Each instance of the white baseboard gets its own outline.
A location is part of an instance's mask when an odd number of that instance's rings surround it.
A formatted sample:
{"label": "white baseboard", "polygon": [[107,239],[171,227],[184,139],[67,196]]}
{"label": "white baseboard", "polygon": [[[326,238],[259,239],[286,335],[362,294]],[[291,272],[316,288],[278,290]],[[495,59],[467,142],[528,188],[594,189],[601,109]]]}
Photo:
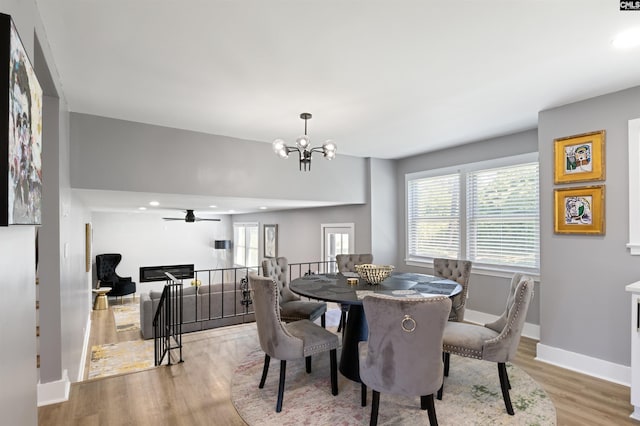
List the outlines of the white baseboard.
{"label": "white baseboard", "polygon": [[[626,386],[630,386],[631,376],[631,367],[613,363],[596,358],[538,343],[536,349],[537,355],[535,359],[539,361],[577,372]],[[484,324],[492,322],[496,320],[498,316],[476,311],[466,309],[464,319],[470,322],[480,324]],[[540,326],[528,323],[525,323],[522,335],[533,339],[540,340]]]}
{"label": "white baseboard", "polygon": [[577,353],[537,343],[537,355],[535,359],[550,364],[563,368],[581,373],[626,386],[630,386],[631,378],[631,368],[627,366],[622,365]]}
{"label": "white baseboard", "polygon": [[[71,382],[68,376],[68,372],[65,368],[62,373],[62,378],[57,381],[45,383],[38,382],[37,389],[37,407],[68,401],[69,395]],[[79,371],[77,381],[82,381],[86,364],[86,359],[88,351],[88,345],[90,336],[91,324],[91,313],[89,313],[83,341],[83,350],[81,356],[81,363],[78,370]]]}
{"label": "white baseboard", "polygon": [[66,401],[69,399],[70,383],[67,370],[63,370],[61,379],[57,381],[45,383],[38,383],[37,388],[37,405],[38,407]]}
{"label": "white baseboard", "polygon": [[[464,320],[470,322],[483,325],[483,324],[490,323],[498,319],[499,316],[494,315],[472,310],[468,309],[465,309]],[[540,339],[540,327],[541,326],[529,323],[525,323],[523,330],[522,335],[526,337],[538,340]]]}

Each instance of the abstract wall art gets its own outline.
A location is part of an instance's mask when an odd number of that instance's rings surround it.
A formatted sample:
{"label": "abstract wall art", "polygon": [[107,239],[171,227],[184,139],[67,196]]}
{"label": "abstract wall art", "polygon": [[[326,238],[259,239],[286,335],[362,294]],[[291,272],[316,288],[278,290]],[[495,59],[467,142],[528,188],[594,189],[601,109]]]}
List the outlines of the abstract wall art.
{"label": "abstract wall art", "polygon": [[41,225],[42,183],[42,90],[13,21],[9,15],[0,14],[0,226],[20,224],[27,225]]}
{"label": "abstract wall art", "polygon": [[584,181],[605,180],[605,130],[600,131],[592,132],[578,135],[555,139],[554,152],[555,164],[554,183],[558,184],[563,183]]}
{"label": "abstract wall art", "polygon": [[604,198],[604,193],[605,189],[604,185],[570,188],[562,188],[554,190],[555,207],[554,212],[554,229],[555,233],[568,234],[581,234],[604,235],[605,231]]}

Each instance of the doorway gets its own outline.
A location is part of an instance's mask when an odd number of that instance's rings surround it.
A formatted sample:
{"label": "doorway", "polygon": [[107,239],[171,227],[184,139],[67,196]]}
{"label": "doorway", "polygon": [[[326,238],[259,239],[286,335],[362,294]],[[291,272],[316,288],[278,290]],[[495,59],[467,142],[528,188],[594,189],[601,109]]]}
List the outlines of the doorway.
{"label": "doorway", "polygon": [[[321,251],[323,261],[331,262],[335,262],[337,254],[346,254],[355,252],[355,228],[353,223],[342,223],[338,224],[321,224],[322,239],[321,237],[322,244]],[[330,263],[327,272],[332,273],[337,273],[337,267],[335,263]]]}

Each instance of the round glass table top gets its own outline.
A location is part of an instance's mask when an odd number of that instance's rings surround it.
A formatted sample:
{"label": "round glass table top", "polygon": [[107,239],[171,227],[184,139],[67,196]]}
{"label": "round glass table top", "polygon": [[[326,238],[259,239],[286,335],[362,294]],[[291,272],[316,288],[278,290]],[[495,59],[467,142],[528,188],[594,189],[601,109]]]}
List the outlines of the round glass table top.
{"label": "round glass table top", "polygon": [[[290,289],[297,294],[307,297],[332,302],[361,305],[363,298],[374,293],[397,297],[431,297],[441,295],[450,297],[459,294],[462,290],[462,286],[455,281],[435,276],[416,273],[392,273],[389,277],[379,284],[371,285],[354,273],[336,274],[318,274],[308,275],[292,280],[289,285]],[[355,285],[348,284],[347,278],[357,278],[359,282]]]}

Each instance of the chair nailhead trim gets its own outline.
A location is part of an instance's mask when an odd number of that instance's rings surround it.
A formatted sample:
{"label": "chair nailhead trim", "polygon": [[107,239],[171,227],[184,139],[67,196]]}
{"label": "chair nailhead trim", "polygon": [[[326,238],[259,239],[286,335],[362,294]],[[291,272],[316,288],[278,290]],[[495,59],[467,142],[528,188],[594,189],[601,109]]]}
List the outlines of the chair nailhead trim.
{"label": "chair nailhead trim", "polygon": [[337,349],[337,345],[328,343],[324,343],[316,346],[308,347],[305,348],[306,350],[304,355],[307,356],[313,355],[319,353],[325,352],[332,349]]}
{"label": "chair nailhead trim", "polygon": [[460,347],[452,345],[445,344],[442,351],[466,357],[478,359],[482,359],[482,351],[473,350],[468,348]]}

